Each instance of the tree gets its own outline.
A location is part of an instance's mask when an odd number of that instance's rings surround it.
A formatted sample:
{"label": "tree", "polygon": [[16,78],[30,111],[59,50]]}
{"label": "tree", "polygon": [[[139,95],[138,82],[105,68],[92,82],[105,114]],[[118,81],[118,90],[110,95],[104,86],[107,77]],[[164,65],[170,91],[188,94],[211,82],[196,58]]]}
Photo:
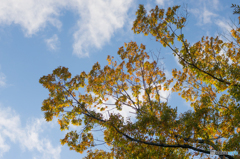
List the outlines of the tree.
{"label": "tree", "polygon": [[234,8],[234,10],[233,14],[240,14],[240,6],[235,4],[232,4],[231,8]]}
{"label": "tree", "polygon": [[[166,79],[164,71],[159,64],[159,56],[153,56],[151,60],[142,43],[139,47],[135,42],[124,43],[124,47],[119,48],[118,54],[121,59],[119,65],[111,56],[106,57],[110,64],[101,69],[99,62],[94,65],[89,73],[84,72],[72,78],[67,68],[59,67],[50,74],[41,78],[40,83],[50,91],[49,98],[43,101],[42,111],[45,111],[45,120],[50,121],[57,116],[61,130],[67,130],[70,123],[77,126],[84,125],[83,132],[71,131],[61,140],[61,144],[68,144],[70,149],[81,153],[89,148],[97,145],[92,129],[99,125],[104,131],[104,142],[112,149],[108,152],[102,150],[88,151],[88,158],[189,158],[195,155],[210,154],[210,150],[223,151],[237,151],[240,155],[240,131],[239,127],[240,119],[240,68],[239,64],[240,60],[240,28],[236,28],[231,31],[234,40],[225,42],[218,37],[204,37],[197,43],[190,45],[184,37],[183,30],[186,20],[186,16],[180,16],[176,13],[180,6],[169,7],[166,12],[156,6],[148,15],[142,4],[136,13],[137,17],[133,24],[134,33],[150,34],[165,47],[169,47],[178,58],[183,70],[172,69],[172,78]],[[159,91],[169,91],[171,87],[171,92],[177,92],[181,97],[190,102],[194,110],[178,115],[177,108],[171,108],[161,95]],[[122,115],[109,111],[114,106],[120,113],[124,106],[135,111],[136,117],[134,122],[129,119],[125,119]],[[86,90],[86,94],[76,93],[82,87]],[[237,158],[237,156],[225,155],[229,158]],[[115,101],[109,104],[110,99]],[[194,154],[188,150],[194,150]],[[181,49],[177,47],[180,43]]]}

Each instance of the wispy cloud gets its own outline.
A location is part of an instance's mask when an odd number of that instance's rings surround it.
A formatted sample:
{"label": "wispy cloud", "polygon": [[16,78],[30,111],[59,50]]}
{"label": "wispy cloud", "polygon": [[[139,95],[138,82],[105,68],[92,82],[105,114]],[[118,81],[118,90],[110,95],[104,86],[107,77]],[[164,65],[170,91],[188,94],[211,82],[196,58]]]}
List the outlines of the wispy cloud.
{"label": "wispy cloud", "polygon": [[47,45],[49,49],[54,50],[54,51],[58,49],[59,41],[58,37],[55,33],[51,38],[47,39],[45,39],[46,45]]}
{"label": "wispy cloud", "polygon": [[82,19],[78,21],[78,30],[74,34],[74,39],[75,41],[73,45],[74,53],[80,57],[89,56],[89,48],[95,47],[99,49],[106,43],[110,40],[116,30],[122,28],[125,22],[127,16],[127,12],[130,7],[132,0],[126,0],[118,1],[112,0],[108,1],[100,0],[90,0],[85,2],[84,5],[79,8],[80,15]]}
{"label": "wispy cloud", "polygon": [[6,86],[6,77],[4,73],[0,72],[0,87],[2,87]]}
{"label": "wispy cloud", "polygon": [[4,153],[10,150],[12,146],[8,143],[17,143],[22,149],[24,152],[27,148],[28,151],[33,151],[34,153],[33,158],[36,152],[37,156],[38,154],[38,158],[51,159],[59,159],[60,157],[61,147],[53,147],[50,141],[50,140],[47,139],[40,136],[40,133],[44,131],[44,127],[46,127],[44,119],[32,119],[27,123],[26,127],[21,126],[21,121],[20,117],[15,111],[8,107],[4,107],[0,106],[0,157],[4,157]]}
{"label": "wispy cloud", "polygon": [[233,29],[230,25],[231,24],[230,20],[228,20],[223,18],[221,19],[217,19],[215,22],[215,24],[219,26],[225,33],[226,31],[229,32]]}
{"label": "wispy cloud", "polygon": [[213,22],[214,18],[218,17],[217,11],[219,11],[222,7],[219,2],[219,0],[201,0],[203,1],[198,1],[196,4],[194,1],[194,7],[188,10],[197,18],[198,22],[197,24],[199,25],[203,25],[210,24]]}
{"label": "wispy cloud", "polygon": [[5,152],[9,151],[10,147],[10,146],[5,143],[5,140],[1,134],[0,136],[0,159],[2,157]]}
{"label": "wispy cloud", "polygon": [[[73,35],[74,39],[73,48],[73,53],[80,57],[84,57],[89,55],[89,49],[95,48],[99,49],[108,42],[114,34],[115,30],[122,28],[127,21],[128,17],[127,12],[131,6],[133,0],[124,0],[120,1],[112,0],[104,1],[106,0],[87,0],[89,1],[81,0],[40,0],[42,1],[34,0],[9,0],[7,1],[1,0],[0,11],[0,25],[8,25],[15,24],[20,25],[24,32],[26,36],[31,36],[39,31],[44,29],[48,24],[60,29],[63,23],[58,19],[64,9],[68,9],[78,14],[80,19],[76,22],[77,28]],[[50,47],[54,48],[52,44]]]}
{"label": "wispy cloud", "polygon": [[219,10],[221,8],[220,5],[219,0],[212,0],[212,3],[211,1],[207,1],[211,4],[213,5],[209,5],[212,7],[217,10]]}
{"label": "wispy cloud", "polygon": [[[6,86],[6,75],[3,72],[1,72],[1,66],[0,66],[0,87],[3,87]],[[1,140],[1,139],[0,139]],[[0,141],[1,142],[1,141]]]}
{"label": "wispy cloud", "polygon": [[160,6],[161,7],[165,7],[167,5],[172,5],[172,0],[156,0],[156,4]]}
{"label": "wispy cloud", "polygon": [[42,1],[34,0],[17,0],[19,1],[12,0],[4,1],[6,0],[1,0],[0,11],[0,24],[3,25],[7,25],[16,24],[21,26],[26,36],[30,36],[35,33],[42,29],[48,24],[50,24],[58,28],[62,27],[61,26],[61,22],[57,19],[60,14],[60,8],[66,5],[66,2],[65,2],[61,0],[57,1],[58,0],[40,0]]}
{"label": "wispy cloud", "polygon": [[202,18],[203,25],[204,24],[211,23],[212,22],[212,18],[217,16],[217,14],[213,14],[215,13],[209,11],[206,7],[204,7],[201,18]]}
{"label": "wispy cloud", "polygon": [[164,1],[166,0],[156,0],[156,3],[159,5],[164,6]]}
{"label": "wispy cloud", "polygon": [[217,17],[217,14],[214,14],[214,13],[210,11],[204,6],[204,7],[199,9],[193,8],[195,9],[190,9],[190,13],[191,11],[195,16],[196,17],[198,18],[198,23],[196,24],[201,25],[202,25],[210,23],[212,23],[213,20],[212,19],[213,17]]}

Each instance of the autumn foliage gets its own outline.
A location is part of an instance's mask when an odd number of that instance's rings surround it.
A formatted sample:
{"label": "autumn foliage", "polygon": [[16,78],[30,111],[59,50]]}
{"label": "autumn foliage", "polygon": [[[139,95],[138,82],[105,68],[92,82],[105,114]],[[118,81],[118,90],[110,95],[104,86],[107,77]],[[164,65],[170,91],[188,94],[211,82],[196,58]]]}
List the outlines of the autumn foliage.
{"label": "autumn foliage", "polygon": [[[61,130],[68,130],[70,124],[83,127],[81,133],[74,131],[69,131],[60,143],[69,145],[70,149],[82,153],[88,149],[97,145],[96,137],[92,130],[99,125],[104,133],[104,142],[110,147],[110,151],[99,150],[89,151],[87,158],[156,158],[190,158],[196,155],[206,154],[209,158],[210,150],[223,151],[237,151],[240,155],[240,103],[240,47],[240,28],[235,28],[231,31],[233,40],[225,42],[218,37],[203,37],[197,42],[190,45],[182,32],[186,22],[186,17],[177,15],[178,6],[171,7],[167,10],[156,8],[151,10],[148,15],[142,4],[136,13],[137,17],[133,24],[132,30],[136,33],[151,34],[162,46],[170,48],[175,56],[179,58],[179,63],[183,66],[182,70],[172,69],[172,78],[167,79],[163,69],[159,63],[159,58],[154,56],[150,58],[143,43],[139,46],[134,42],[125,43],[123,47],[119,48],[118,54],[122,61],[117,63],[111,55],[107,57],[109,64],[101,68],[99,63],[94,64],[91,71],[87,73],[83,72],[73,78],[67,68],[59,67],[50,74],[41,78],[40,83],[50,91],[49,97],[43,101],[42,111],[44,111],[46,120],[51,121],[55,115],[58,119]],[[171,91],[172,93],[176,92],[184,99],[190,102],[193,110],[178,115],[177,109],[169,106],[167,100],[162,97],[160,91]],[[128,107],[135,115],[135,121],[124,118],[120,113],[124,107]],[[87,92],[83,95],[77,91],[82,87]],[[234,158],[228,154],[227,158]],[[181,45],[180,49],[175,45]],[[115,113],[111,112],[114,107]]]}

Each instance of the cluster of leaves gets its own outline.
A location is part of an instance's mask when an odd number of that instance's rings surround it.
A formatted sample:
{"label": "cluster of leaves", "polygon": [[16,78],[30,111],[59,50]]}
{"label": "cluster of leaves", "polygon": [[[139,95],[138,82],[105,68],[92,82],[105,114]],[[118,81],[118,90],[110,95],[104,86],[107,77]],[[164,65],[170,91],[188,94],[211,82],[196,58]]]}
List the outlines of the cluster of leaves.
{"label": "cluster of leaves", "polygon": [[240,6],[235,4],[232,4],[231,8],[234,8],[234,10],[233,14],[240,14]]}
{"label": "cluster of leaves", "polygon": [[[156,6],[155,10],[151,10],[151,15],[146,16],[146,12],[142,5],[138,11],[140,13],[134,23],[133,31],[137,33],[143,32],[145,34],[151,33],[163,46],[167,46],[172,50],[174,55],[178,56],[179,62],[183,67],[183,71],[177,71],[176,69],[172,71],[173,76],[176,82],[171,90],[177,92],[187,101],[190,100],[191,104],[195,111],[190,115],[194,118],[189,117],[189,122],[193,123],[192,127],[194,130],[195,138],[202,138],[206,140],[210,138],[224,138],[229,139],[222,143],[214,146],[216,150],[223,149],[221,150],[231,151],[235,150],[239,152],[240,144],[239,133],[235,131],[239,128],[240,117],[239,119],[240,83],[240,74],[239,76],[240,68],[240,50],[239,46],[240,42],[239,27],[231,30],[234,41],[224,42],[217,37],[216,38],[210,37],[204,37],[198,42],[191,46],[184,38],[182,32],[185,22],[184,17],[179,18],[174,12],[177,7],[169,8],[166,15],[168,19],[163,19],[162,12]],[[180,50],[173,44],[180,42],[182,47]],[[176,29],[179,30],[180,34],[176,34]],[[197,122],[203,120],[204,124]],[[197,117],[194,121],[195,114]]]}
{"label": "cluster of leaves", "polygon": [[[191,46],[184,38],[182,31],[182,27],[184,27],[184,17],[179,18],[174,12],[178,6],[168,9],[166,16],[168,17],[163,20],[162,12],[156,6],[155,10],[151,10],[151,14],[147,16],[143,6],[141,6],[138,11],[138,16],[134,23],[133,30],[137,33],[143,32],[145,34],[151,33],[163,46],[167,46],[172,50],[174,55],[178,56],[179,62],[183,67],[183,71],[172,70],[172,74],[176,82],[171,90],[177,92],[187,101],[191,100],[191,105],[195,110],[188,119],[189,124],[194,130],[194,138],[201,138],[206,141],[211,138],[224,138],[229,139],[220,144],[207,143],[216,150],[239,151],[240,146],[239,133],[235,131],[238,129],[240,120],[239,115],[240,77],[239,73],[240,69],[240,49],[239,47],[240,41],[239,33],[240,29],[238,28],[231,30],[234,41],[224,42],[217,37],[215,38],[204,37],[198,42]],[[181,42],[182,47],[180,50],[173,44]],[[179,30],[180,34],[176,34],[176,29]],[[199,121],[203,121],[202,125]]]}
{"label": "cluster of leaves", "polygon": [[[139,46],[134,42],[125,43],[124,47],[119,48],[118,54],[122,61],[118,64],[113,57],[108,56],[109,65],[101,69],[99,62],[94,65],[89,73],[84,72],[72,78],[67,68],[59,67],[50,74],[41,78],[40,83],[50,91],[49,98],[43,101],[42,111],[45,111],[45,117],[47,121],[51,121],[55,115],[60,125],[61,130],[69,129],[69,123],[78,126],[84,125],[83,132],[71,131],[60,142],[67,145],[72,149],[81,153],[91,147],[97,146],[92,131],[95,126],[101,126],[104,130],[104,142],[111,147],[110,153],[102,150],[88,151],[88,158],[184,158],[188,158],[192,155],[188,150],[194,150],[197,154],[210,154],[210,150],[225,151],[237,151],[240,155],[240,135],[239,131],[240,115],[240,74],[240,47],[240,28],[232,29],[232,35],[235,41],[223,42],[220,38],[204,37],[198,42],[190,46],[182,32],[186,22],[186,16],[179,17],[177,13],[179,6],[170,7],[166,12],[156,6],[148,15],[142,4],[136,13],[137,17],[133,24],[133,32],[138,33],[150,34],[165,47],[169,47],[178,58],[180,63],[183,67],[182,71],[176,69],[172,70],[172,78],[166,79],[165,73],[158,64],[158,58],[151,61],[144,45]],[[181,97],[190,102],[194,110],[178,115],[176,108],[171,108],[161,96],[160,91],[168,91],[171,85],[171,92],[178,92]],[[116,110],[121,111],[124,106],[133,109],[136,115],[136,121],[127,120],[120,114],[111,112],[113,105]],[[86,90],[86,94],[75,93],[81,86]],[[180,44],[182,48],[177,48],[175,44]],[[113,99],[114,103],[108,103]],[[228,154],[228,158],[234,158]]]}
{"label": "cluster of leaves", "polygon": [[[177,113],[176,109],[170,108],[166,102],[162,102],[160,94],[161,89],[167,90],[170,82],[166,80],[165,74],[158,66],[157,61],[149,62],[149,56],[145,51],[145,46],[141,44],[140,48],[135,42],[125,43],[125,50],[124,47],[119,48],[118,54],[120,55],[122,61],[118,66],[116,61],[113,61],[113,57],[108,56],[109,65],[101,69],[99,63],[96,63],[88,74],[84,72],[72,78],[70,73],[66,67],[60,67],[54,70],[52,74],[44,76],[40,79],[40,83],[50,91],[50,97],[43,102],[42,111],[45,111],[45,117],[47,121],[51,121],[53,116],[60,117],[58,121],[62,130],[69,129],[69,124],[80,126],[84,123],[85,127],[81,135],[76,131],[72,131],[66,134],[65,138],[61,140],[62,144],[68,143],[69,148],[81,153],[89,147],[96,145],[91,131],[95,124],[105,128],[104,133],[104,139],[107,144],[112,147],[111,152],[105,152],[101,150],[96,150],[95,152],[89,151],[87,158],[100,158],[100,156],[109,156],[123,158],[130,154],[127,158],[131,157],[148,158],[151,156],[156,156],[156,158],[167,157],[185,156],[185,150],[181,150],[177,152],[168,148],[163,148],[156,146],[150,146],[144,142],[152,143],[153,145],[154,141],[163,145],[169,144],[170,148],[175,137],[174,132],[181,127],[176,122]],[[134,124],[129,120],[125,121],[120,114],[109,113],[109,106],[115,105],[116,110],[121,111],[123,106],[129,107],[135,111],[137,120]],[[75,90],[77,90],[83,86],[88,93],[76,95]],[[115,103],[106,103],[110,98],[114,99]],[[104,112],[108,112],[108,118],[104,117]]]}

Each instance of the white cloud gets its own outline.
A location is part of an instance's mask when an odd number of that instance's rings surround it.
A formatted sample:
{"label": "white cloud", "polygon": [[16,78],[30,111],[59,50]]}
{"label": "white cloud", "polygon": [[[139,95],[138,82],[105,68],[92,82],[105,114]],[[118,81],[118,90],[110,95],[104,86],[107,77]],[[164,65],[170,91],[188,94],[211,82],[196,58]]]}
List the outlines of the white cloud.
{"label": "white cloud", "polygon": [[45,39],[45,41],[49,49],[53,50],[57,50],[58,48],[59,40],[57,35],[55,33],[51,38],[47,39]]}
{"label": "white cloud", "polygon": [[75,41],[73,45],[74,53],[80,57],[90,56],[89,55],[88,51],[90,47],[95,47],[99,49],[107,42],[109,41],[115,30],[122,28],[125,22],[127,16],[127,12],[130,7],[132,0],[115,1],[115,0],[108,1],[100,0],[89,0],[79,9],[80,15],[82,19],[78,21],[78,30],[74,34],[74,39]]}
{"label": "white cloud", "polygon": [[195,16],[196,17],[198,18],[198,24],[201,25],[205,24],[212,23],[213,20],[212,19],[213,17],[217,17],[219,15],[212,13],[214,12],[210,12],[205,6],[203,8],[199,9],[193,8],[195,9],[190,9],[190,13],[191,11]]}
{"label": "white cloud", "polygon": [[226,31],[230,32],[232,29],[230,25],[230,24],[229,20],[223,19],[222,20],[218,19],[215,21],[215,24],[219,26],[224,32]]}
{"label": "white cloud", "polygon": [[[219,9],[219,0],[213,0],[212,3],[214,5],[212,5],[215,9]],[[210,3],[211,3],[211,2],[210,1]]]}
{"label": "white cloud", "polygon": [[[165,7],[166,5],[170,6],[168,5],[173,5],[172,1],[173,2],[172,0],[156,0],[156,4],[160,6],[158,7]],[[155,6],[154,7],[155,9]]]}
{"label": "white cloud", "polygon": [[10,147],[10,146],[6,144],[4,139],[0,133],[0,159],[2,157],[5,152],[9,151]]}
{"label": "white cloud", "polygon": [[195,15],[194,16],[198,19],[198,23],[196,24],[201,25],[210,24],[215,21],[214,20],[213,18],[219,17],[217,13],[215,12],[221,10],[222,8],[221,3],[220,5],[219,0],[203,0],[195,3],[195,1],[193,5],[197,7],[188,10]]}
{"label": "white cloud", "polygon": [[0,87],[2,87],[6,86],[6,77],[4,73],[0,72]]}
{"label": "white cloud", "polygon": [[[0,71],[0,87],[2,87],[6,86],[6,75]],[[1,70],[1,65],[0,68]]]}
{"label": "white cloud", "polygon": [[30,36],[45,28],[49,24],[59,29],[61,28],[62,24],[58,18],[60,17],[62,9],[69,9],[79,15],[79,19],[76,24],[78,29],[76,31],[73,35],[74,39],[73,49],[73,53],[81,57],[88,56],[89,48],[93,47],[99,49],[107,42],[110,40],[116,30],[122,28],[126,22],[128,18],[127,12],[131,5],[133,0],[124,0],[120,1],[112,0],[87,0],[89,1],[81,0],[17,0],[19,1],[11,0],[0,0],[0,25],[8,25],[15,24],[20,25],[24,32],[26,36]]}
{"label": "white cloud", "polygon": [[31,152],[36,153],[32,156],[36,158],[35,154],[39,155],[36,157],[38,158],[51,159],[59,159],[60,157],[61,148],[60,146],[56,147],[53,147],[51,143],[48,139],[39,136],[42,131],[43,133],[44,127],[46,127],[44,119],[35,119],[29,120],[29,121],[26,126],[26,127],[21,126],[21,120],[19,115],[15,113],[15,111],[8,107],[4,107],[0,106],[0,153],[0,157],[4,157],[4,153],[10,150],[11,146],[9,143],[13,144],[14,143],[19,145],[22,149],[24,152],[27,148],[28,151],[33,151]]}
{"label": "white cloud", "polygon": [[61,26],[61,22],[56,18],[59,16],[60,12],[60,8],[67,4],[66,3],[66,2],[59,0],[60,1],[54,0],[18,0],[19,1],[11,0],[0,0],[0,24],[5,25],[17,24],[21,26],[26,36],[30,36],[34,34],[45,27],[48,23],[58,28],[62,27]]}
{"label": "white cloud", "polygon": [[217,15],[211,12],[205,7],[204,8],[202,15],[202,22],[205,24],[213,22],[212,21],[212,17],[216,17]]}
{"label": "white cloud", "polygon": [[164,1],[166,0],[156,0],[156,3],[159,5],[164,6]]}

